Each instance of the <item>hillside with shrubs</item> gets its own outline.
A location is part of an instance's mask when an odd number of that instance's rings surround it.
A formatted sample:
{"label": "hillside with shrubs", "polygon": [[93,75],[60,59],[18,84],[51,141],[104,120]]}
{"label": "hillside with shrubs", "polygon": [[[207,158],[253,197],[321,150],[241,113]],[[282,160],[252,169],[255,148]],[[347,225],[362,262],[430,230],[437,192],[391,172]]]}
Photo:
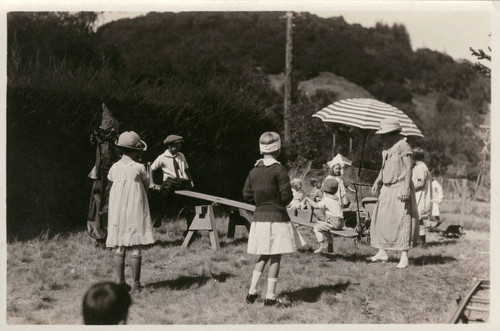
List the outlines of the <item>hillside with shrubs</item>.
{"label": "hillside with shrubs", "polygon": [[[282,12],[207,12],[151,13],[137,18],[120,20],[95,28],[97,13],[12,12],[7,15],[7,210],[9,239],[30,237],[44,231],[56,232],[85,227],[91,182],[87,175],[94,164],[95,150],[89,140],[91,132],[100,122],[101,106],[104,102],[120,123],[120,131],[135,130],[150,147],[143,157],[144,162],[151,161],[165,149],[162,143],[167,134],[177,133],[187,140],[183,148],[199,191],[239,200],[246,175],[258,157],[258,137],[264,131],[272,130],[283,133],[283,101],[281,75],[285,68],[285,23]],[[409,36],[404,26],[378,24],[373,28],[347,24],[342,17],[322,18],[303,12],[294,22],[291,145],[284,151],[281,161],[291,168],[300,168],[311,162],[313,167],[320,168],[332,155],[332,133],[336,134],[338,144],[346,146],[349,137],[353,138],[353,161],[359,163],[362,134],[358,129],[324,123],[310,116],[332,102],[347,97],[370,96],[398,107],[410,116],[425,135],[425,139],[412,139],[412,145],[420,145],[428,151],[428,166],[444,176],[477,178],[483,144],[476,132],[489,112],[490,80],[474,71],[467,61],[456,62],[448,55],[426,49],[412,50]],[[380,150],[375,137],[369,135],[363,166],[372,170],[380,166]],[[465,165],[465,174],[453,173],[455,164]]]}

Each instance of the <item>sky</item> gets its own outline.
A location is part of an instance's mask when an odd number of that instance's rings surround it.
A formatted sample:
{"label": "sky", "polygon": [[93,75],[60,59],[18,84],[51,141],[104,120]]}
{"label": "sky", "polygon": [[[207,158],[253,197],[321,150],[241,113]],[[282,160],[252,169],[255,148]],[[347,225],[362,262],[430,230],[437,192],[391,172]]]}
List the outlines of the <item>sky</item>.
{"label": "sky", "polygon": [[[350,4],[344,4],[340,6],[334,6],[321,3],[315,6],[299,6],[296,11],[306,11],[321,17],[343,16],[348,24],[360,24],[364,27],[373,27],[378,22],[384,23],[391,26],[396,23],[405,25],[409,34],[413,51],[422,48],[427,48],[447,54],[456,60],[466,59],[472,62],[478,61],[470,52],[469,47],[486,50],[490,44],[491,25],[490,18],[490,13],[493,6],[481,1],[471,4],[471,2],[456,2],[450,1],[426,2],[430,5],[411,6],[395,5],[380,5],[374,6],[372,1],[369,5],[357,6]],[[142,11],[140,12],[106,12],[101,16],[100,24],[104,24],[113,20],[129,17],[135,17],[147,13]],[[201,10],[238,10],[240,8],[226,5],[221,7],[208,7],[200,6]],[[259,10],[283,10],[284,6],[276,8],[264,6]],[[257,10],[251,7],[243,7],[242,10]],[[195,7],[186,10],[200,10]],[[183,8],[174,7],[172,11]]]}
{"label": "sky", "polygon": [[[469,47],[477,49],[486,49],[490,44],[490,36],[491,32],[489,12],[467,12],[461,11],[446,13],[432,11],[412,12],[403,11],[365,12],[342,11],[338,12],[334,12],[332,16],[342,15],[348,24],[358,23],[365,27],[373,27],[378,21],[389,25],[398,24],[404,24],[410,36],[410,39],[413,50],[421,48],[427,48],[447,54],[456,60],[460,59],[477,60],[470,54]],[[323,16],[321,12],[317,16]]]}

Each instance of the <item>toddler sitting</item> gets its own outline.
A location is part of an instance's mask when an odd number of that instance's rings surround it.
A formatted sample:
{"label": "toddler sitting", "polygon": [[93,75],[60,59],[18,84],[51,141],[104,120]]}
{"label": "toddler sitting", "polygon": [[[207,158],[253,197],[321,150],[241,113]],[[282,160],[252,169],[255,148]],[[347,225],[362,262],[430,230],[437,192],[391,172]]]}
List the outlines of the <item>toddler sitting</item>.
{"label": "toddler sitting", "polygon": [[312,188],[311,192],[309,195],[310,198],[315,201],[320,201],[323,197],[323,192],[321,191],[322,181],[321,177],[315,178],[314,177],[310,179],[310,181]]}
{"label": "toddler sitting", "polygon": [[302,191],[302,182],[301,180],[297,178],[293,178],[291,181],[292,192],[293,194],[293,198],[292,200],[287,207],[288,208],[297,209],[301,209],[305,206],[304,203],[304,195]]}
{"label": "toddler sitting", "polygon": [[[306,200],[312,208],[318,209],[324,213],[324,219],[322,219],[314,226],[313,230],[320,245],[319,248],[314,251],[314,253],[333,252],[333,235],[328,231],[333,230],[341,230],[344,226],[344,221],[343,214],[339,198],[336,194],[339,186],[337,181],[333,178],[326,178],[322,185],[322,190],[324,194],[322,201],[316,202],[307,196]],[[325,235],[327,237],[328,245],[324,240]]]}

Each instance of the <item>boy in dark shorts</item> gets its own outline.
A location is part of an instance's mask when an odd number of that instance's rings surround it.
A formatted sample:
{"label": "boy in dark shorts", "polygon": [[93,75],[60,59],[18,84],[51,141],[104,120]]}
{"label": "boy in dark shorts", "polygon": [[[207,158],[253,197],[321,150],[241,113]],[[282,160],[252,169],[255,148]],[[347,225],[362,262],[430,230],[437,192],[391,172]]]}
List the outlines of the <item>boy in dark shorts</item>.
{"label": "boy in dark shorts", "polygon": [[[194,183],[192,179],[186,159],[184,155],[180,150],[184,141],[182,137],[177,135],[168,135],[164,141],[164,144],[168,147],[166,151],[157,157],[155,161],[151,165],[151,170],[153,171],[161,169],[163,175],[162,178],[162,182],[159,186],[159,193],[160,193],[162,209],[165,215],[168,213],[168,205],[175,203],[175,190],[191,189],[194,188]],[[161,224],[162,216],[155,215],[154,218],[155,227],[159,227]]]}

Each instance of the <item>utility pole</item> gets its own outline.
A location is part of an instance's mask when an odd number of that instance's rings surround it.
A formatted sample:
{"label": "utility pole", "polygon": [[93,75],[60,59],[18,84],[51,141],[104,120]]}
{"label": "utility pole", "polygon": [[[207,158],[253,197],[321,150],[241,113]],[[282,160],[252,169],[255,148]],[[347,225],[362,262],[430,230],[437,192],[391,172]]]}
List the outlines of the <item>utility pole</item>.
{"label": "utility pole", "polygon": [[290,130],[289,125],[291,102],[292,68],[292,26],[293,12],[287,12],[285,16],[287,20],[286,39],[286,64],[285,75],[284,98],[284,145],[288,148],[290,141]]}

